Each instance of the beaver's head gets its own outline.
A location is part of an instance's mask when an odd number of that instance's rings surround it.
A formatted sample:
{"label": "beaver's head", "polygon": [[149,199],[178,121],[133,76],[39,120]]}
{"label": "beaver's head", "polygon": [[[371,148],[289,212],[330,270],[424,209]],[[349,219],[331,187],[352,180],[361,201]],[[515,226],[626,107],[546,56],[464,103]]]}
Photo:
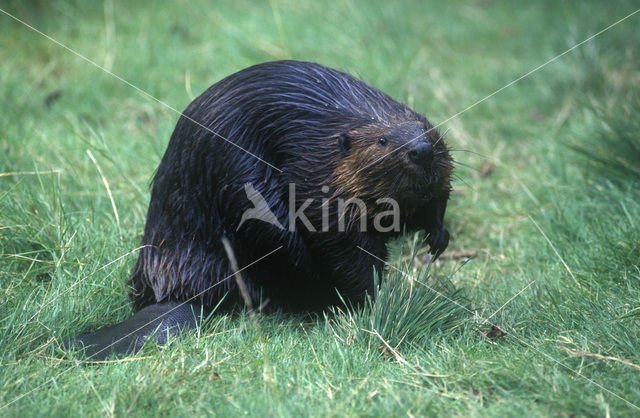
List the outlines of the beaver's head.
{"label": "beaver's head", "polygon": [[334,164],[331,183],[336,190],[335,194],[345,198],[356,198],[372,203],[381,198],[392,198],[406,208],[423,204],[435,199],[448,198],[453,163],[447,147],[438,131],[430,126],[428,122],[419,120],[409,120],[391,124],[372,123],[339,135],[336,139],[336,145],[342,154]]}

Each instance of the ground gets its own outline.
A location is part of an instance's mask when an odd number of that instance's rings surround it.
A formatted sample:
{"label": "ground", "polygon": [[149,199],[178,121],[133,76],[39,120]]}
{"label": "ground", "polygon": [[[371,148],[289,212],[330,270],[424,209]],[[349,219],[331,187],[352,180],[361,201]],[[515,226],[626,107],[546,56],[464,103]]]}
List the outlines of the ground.
{"label": "ground", "polygon": [[[0,12],[0,127],[0,414],[5,415],[260,415],[456,415],[509,416],[636,415],[640,413],[640,73],[639,12],[509,86],[515,80],[635,11],[638,2],[528,2],[507,1],[405,2],[350,1],[301,3],[292,1],[209,3],[202,1],[161,1],[133,6],[123,2],[31,1],[5,1],[0,7],[53,39],[48,39]],[[149,345],[135,357],[96,364],[60,350],[61,341],[132,314],[125,282],[136,258],[149,197],[148,185],[178,117],[177,112],[213,82],[253,63],[285,58],[314,61],[355,74],[438,123],[457,162],[453,194],[446,219],[453,240],[441,260],[428,267],[417,235],[394,241],[377,304],[355,313],[338,312],[319,318],[268,315],[214,316],[204,327],[165,346]],[[84,60],[54,40],[92,61]]]}

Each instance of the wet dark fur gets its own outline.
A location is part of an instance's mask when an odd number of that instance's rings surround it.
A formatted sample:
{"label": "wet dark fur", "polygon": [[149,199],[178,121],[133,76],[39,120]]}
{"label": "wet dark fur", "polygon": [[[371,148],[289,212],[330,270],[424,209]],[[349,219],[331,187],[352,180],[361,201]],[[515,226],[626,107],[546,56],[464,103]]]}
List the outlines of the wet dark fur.
{"label": "wet dark fur", "polygon": [[[241,272],[255,306],[267,300],[267,307],[295,311],[314,311],[339,302],[337,291],[347,301],[358,304],[374,288],[373,267],[382,272],[383,263],[360,250],[358,246],[385,260],[386,244],[396,233],[362,232],[351,223],[346,232],[336,232],[335,198],[359,197],[372,208],[384,209],[374,203],[377,198],[390,197],[399,200],[403,224],[407,230],[426,230],[432,252],[443,252],[450,236],[442,224],[450,189],[451,159],[443,141],[426,118],[374,88],[348,75],[317,64],[291,61],[278,61],[253,66],[232,75],[213,85],[186,108],[185,115],[210,129],[206,129],[183,116],[179,120],[153,181],[150,205],[140,255],[131,277],[132,297],[136,310],[162,301],[184,301],[199,294],[194,300],[211,309],[223,299],[221,310],[243,305],[221,238],[227,237],[241,268],[281,246],[280,250]],[[318,230],[321,226],[320,215],[322,198],[334,198],[329,204],[332,211],[331,232],[310,232],[299,224],[294,232],[288,231],[289,183],[295,183],[299,207],[307,197],[315,198],[314,205],[304,212]],[[286,230],[258,220],[249,220],[236,231],[242,213],[253,206],[244,192],[245,183],[250,183],[263,195]],[[412,144],[365,168],[369,164],[421,134],[435,149],[434,163],[426,170],[412,165],[406,158]],[[220,138],[212,131],[283,170],[278,171]],[[381,136],[388,140],[385,146],[378,143]],[[329,185],[329,192],[321,193],[322,185]],[[350,219],[357,214],[352,211],[346,213]]]}

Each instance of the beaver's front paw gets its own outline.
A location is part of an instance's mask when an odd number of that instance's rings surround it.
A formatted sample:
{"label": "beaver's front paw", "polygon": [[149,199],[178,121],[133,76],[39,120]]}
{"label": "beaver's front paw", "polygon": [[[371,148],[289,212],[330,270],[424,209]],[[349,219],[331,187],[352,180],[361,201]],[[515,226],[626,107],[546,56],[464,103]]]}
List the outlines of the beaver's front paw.
{"label": "beaver's front paw", "polygon": [[427,231],[427,235],[425,239],[426,243],[430,246],[430,253],[434,255],[434,259],[441,255],[447,247],[449,242],[450,235],[448,231],[444,226],[440,226],[429,231]]}

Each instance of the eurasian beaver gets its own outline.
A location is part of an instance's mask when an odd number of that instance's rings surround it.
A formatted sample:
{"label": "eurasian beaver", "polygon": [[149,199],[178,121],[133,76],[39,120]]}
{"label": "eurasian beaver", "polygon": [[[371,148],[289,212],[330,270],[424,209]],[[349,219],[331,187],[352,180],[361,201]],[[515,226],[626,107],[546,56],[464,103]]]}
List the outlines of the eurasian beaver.
{"label": "eurasian beaver", "polygon": [[[94,357],[104,357],[113,350],[105,348],[118,339],[115,352],[126,351],[133,343],[137,348],[158,326],[162,331],[173,325],[192,326],[202,310],[232,310],[247,303],[265,308],[297,312],[318,311],[335,304],[359,305],[374,289],[374,270],[381,273],[387,252],[386,242],[403,231],[425,230],[430,251],[437,256],[448,246],[449,234],[443,224],[450,188],[452,160],[443,139],[424,116],[369,85],[345,73],[312,62],[278,61],[254,65],[222,79],[189,104],[180,118],[154,178],[142,246],[130,280],[135,315],[123,323],[72,340],[91,347]],[[240,268],[244,290],[239,288],[223,239],[230,245]]]}

